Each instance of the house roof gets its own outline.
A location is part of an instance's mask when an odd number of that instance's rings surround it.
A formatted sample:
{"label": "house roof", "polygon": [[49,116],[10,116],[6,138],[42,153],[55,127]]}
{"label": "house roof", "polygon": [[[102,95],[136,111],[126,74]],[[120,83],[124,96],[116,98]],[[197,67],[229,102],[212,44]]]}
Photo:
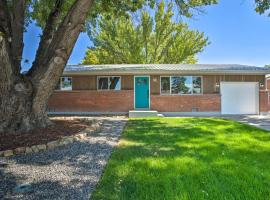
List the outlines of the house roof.
{"label": "house roof", "polygon": [[270,69],[262,67],[234,64],[114,64],[112,65],[67,65],[64,71],[64,75],[81,74],[94,74],[99,75],[99,74],[103,75],[108,74],[106,75],[116,74],[120,75],[121,74],[181,74],[256,74],[261,75],[270,74]]}

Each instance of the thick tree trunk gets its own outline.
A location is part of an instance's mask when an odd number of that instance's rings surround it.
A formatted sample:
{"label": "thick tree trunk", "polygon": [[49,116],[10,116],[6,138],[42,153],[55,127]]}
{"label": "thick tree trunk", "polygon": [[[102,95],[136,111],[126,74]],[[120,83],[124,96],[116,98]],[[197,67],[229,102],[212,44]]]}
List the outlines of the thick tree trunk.
{"label": "thick tree trunk", "polygon": [[25,131],[29,130],[33,128],[35,123],[35,119],[31,109],[32,99],[31,101],[33,91],[31,82],[23,76],[17,74],[13,72],[14,68],[10,57],[8,45],[8,41],[4,38],[0,36],[0,98],[0,132],[7,131],[16,131],[18,130]]}
{"label": "thick tree trunk", "polygon": [[32,108],[33,103],[31,94],[32,92],[31,86],[26,82],[21,81],[21,82],[17,84],[3,95],[1,93],[0,109],[1,107],[0,118],[0,132],[12,132],[14,131],[25,132],[35,128],[45,127],[50,124],[50,122],[45,112],[40,112],[38,113],[34,110]]}
{"label": "thick tree trunk", "polygon": [[[44,34],[49,34],[44,36],[40,44],[41,45],[37,53],[36,60],[28,74],[24,75],[18,73],[20,66],[18,67],[19,53],[13,49],[16,45],[23,46],[23,43],[11,38],[9,32],[12,32],[12,26],[8,27],[7,25],[9,21],[5,16],[7,15],[3,6],[0,6],[0,19],[5,19],[0,22],[0,133],[3,132],[17,131],[22,132],[31,130],[35,128],[46,127],[51,123],[47,116],[46,110],[48,101],[53,91],[61,76],[77,39],[80,33],[83,29],[87,13],[94,0],[77,0],[55,32],[52,26],[48,26]],[[60,0],[56,4],[56,8],[50,16],[50,23],[55,21],[62,3]],[[15,45],[11,42],[16,41]],[[17,19],[16,21],[21,21]],[[7,27],[6,29],[2,27]]]}

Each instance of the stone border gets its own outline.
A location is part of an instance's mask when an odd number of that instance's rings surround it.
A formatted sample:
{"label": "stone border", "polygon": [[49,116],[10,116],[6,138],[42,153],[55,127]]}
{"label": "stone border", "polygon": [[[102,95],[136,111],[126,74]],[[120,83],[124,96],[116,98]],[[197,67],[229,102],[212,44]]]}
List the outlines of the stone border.
{"label": "stone border", "polygon": [[98,132],[101,130],[101,126],[99,122],[92,124],[90,128],[87,128],[74,135],[69,136],[65,136],[59,139],[52,141],[49,142],[45,144],[35,145],[28,147],[29,146],[23,147],[19,147],[15,149],[0,151],[0,157],[10,157],[16,155],[28,154],[33,153],[41,152],[42,151],[54,149],[58,147],[73,143],[75,141],[79,141],[83,140],[88,136],[89,136],[94,133]]}

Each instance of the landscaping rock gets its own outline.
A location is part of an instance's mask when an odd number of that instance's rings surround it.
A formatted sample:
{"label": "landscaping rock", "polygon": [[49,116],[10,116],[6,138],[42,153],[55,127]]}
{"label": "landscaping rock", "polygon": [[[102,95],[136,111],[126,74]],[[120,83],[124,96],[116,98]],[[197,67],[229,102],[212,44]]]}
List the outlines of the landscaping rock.
{"label": "landscaping rock", "polygon": [[94,128],[88,128],[83,131],[88,135],[86,136],[89,136],[95,132],[96,131],[92,129]]}
{"label": "landscaping rock", "polygon": [[38,145],[35,145],[31,147],[32,151],[35,153],[39,152],[39,150],[37,146]]}
{"label": "landscaping rock", "polygon": [[82,139],[77,135],[73,137],[74,141],[80,141]]}
{"label": "landscaping rock", "polygon": [[62,140],[61,138],[60,145],[66,145],[70,143],[71,143],[69,139],[67,138],[63,138]]}
{"label": "landscaping rock", "polygon": [[92,127],[96,132],[100,127],[98,124],[93,124]]}
{"label": "landscaping rock", "polygon": [[4,152],[4,157],[9,157],[15,154],[13,152],[12,150],[7,150],[5,151]]}
{"label": "landscaping rock", "polygon": [[53,141],[48,143],[47,144],[47,148],[49,149],[53,149],[59,146],[59,141]]}
{"label": "landscaping rock", "polygon": [[33,153],[32,149],[30,147],[26,147],[25,152],[26,154]]}
{"label": "landscaping rock", "polygon": [[70,143],[72,143],[74,140],[73,136],[71,136],[65,139]]}
{"label": "landscaping rock", "polygon": [[40,150],[38,151],[43,151],[47,149],[46,145],[44,144],[40,145],[37,145],[37,148]]}
{"label": "landscaping rock", "polygon": [[86,133],[81,133],[76,136],[77,137],[80,139],[85,139],[87,135]]}
{"label": "landscaping rock", "polygon": [[15,149],[14,152],[16,154],[24,154],[25,152],[25,147],[19,147]]}

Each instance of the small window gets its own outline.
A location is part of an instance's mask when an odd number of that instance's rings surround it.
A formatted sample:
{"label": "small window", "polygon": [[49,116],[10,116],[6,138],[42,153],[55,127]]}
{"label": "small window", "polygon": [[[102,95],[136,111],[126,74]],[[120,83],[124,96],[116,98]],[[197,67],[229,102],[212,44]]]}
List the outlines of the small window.
{"label": "small window", "polygon": [[61,77],[60,88],[62,90],[72,90],[72,78],[70,77]]}
{"label": "small window", "polygon": [[201,84],[201,77],[193,77],[193,94],[201,94],[202,92],[201,87],[202,89]]}
{"label": "small window", "polygon": [[98,77],[98,90],[121,90],[121,79],[120,77],[112,76],[110,77]]}
{"label": "small window", "polygon": [[161,94],[170,94],[170,77],[161,77],[161,86],[160,84],[161,90]]}

